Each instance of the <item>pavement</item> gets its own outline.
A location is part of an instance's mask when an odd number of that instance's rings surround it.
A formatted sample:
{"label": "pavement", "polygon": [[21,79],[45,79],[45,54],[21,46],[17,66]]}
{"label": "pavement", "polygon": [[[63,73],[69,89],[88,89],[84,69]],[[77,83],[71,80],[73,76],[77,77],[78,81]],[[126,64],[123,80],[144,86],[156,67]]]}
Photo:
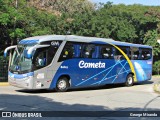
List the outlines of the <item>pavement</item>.
{"label": "pavement", "polygon": [[[154,111],[160,111],[160,94],[154,92],[153,87],[155,83],[159,82],[160,78],[155,77],[152,80],[137,84],[131,87],[125,87],[122,85],[109,85],[102,87],[83,89],[73,89],[63,93],[59,93],[54,91],[44,90],[27,90],[11,86],[0,86],[0,111],[32,111],[30,112],[39,111],[53,111],[52,115],[56,111],[77,111],[84,114],[90,111],[103,111],[101,115],[97,115],[93,112],[95,115],[95,117],[82,117],[74,118],[76,117],[53,117],[55,118],[48,117],[44,120],[64,120],[62,119],[68,120],[72,120],[78,119],[83,120],[87,119],[88,120],[114,120],[121,119],[126,120],[130,119],[153,120],[159,120],[160,118],[156,117],[138,117],[134,116],[126,117],[117,117],[124,112],[129,111],[129,115],[130,114],[135,111],[139,112],[143,111],[147,112]],[[111,112],[111,117],[106,117],[107,111]],[[25,120],[29,120],[34,118],[23,118]],[[33,119],[40,120],[45,118],[35,118]],[[76,114],[76,112],[71,112],[70,115]],[[0,118],[1,120],[5,120],[7,118]],[[18,118],[11,118],[17,120]],[[68,114],[67,112],[63,114]]]}
{"label": "pavement", "polygon": [[155,82],[153,87],[154,91],[160,94],[160,77],[154,77],[159,79],[159,81],[157,81]]}

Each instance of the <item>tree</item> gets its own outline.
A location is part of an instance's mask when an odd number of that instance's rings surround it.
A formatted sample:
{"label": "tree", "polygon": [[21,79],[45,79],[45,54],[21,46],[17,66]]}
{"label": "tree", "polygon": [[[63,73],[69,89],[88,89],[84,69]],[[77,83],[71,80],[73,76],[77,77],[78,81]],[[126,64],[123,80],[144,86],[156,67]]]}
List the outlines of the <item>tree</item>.
{"label": "tree", "polygon": [[158,56],[160,52],[160,46],[158,42],[157,43],[158,34],[157,30],[149,30],[145,35],[143,43],[147,45],[149,45],[153,47],[153,54],[154,56]]}
{"label": "tree", "polygon": [[72,15],[81,13],[82,14],[86,12],[94,9],[94,5],[88,0],[28,0],[29,4],[41,10],[45,10],[45,11],[55,14],[55,15],[60,16],[64,13],[64,14],[68,14],[70,16],[74,16]]}
{"label": "tree", "polygon": [[158,74],[159,76],[160,74],[160,60],[156,61],[153,65],[153,72]]}

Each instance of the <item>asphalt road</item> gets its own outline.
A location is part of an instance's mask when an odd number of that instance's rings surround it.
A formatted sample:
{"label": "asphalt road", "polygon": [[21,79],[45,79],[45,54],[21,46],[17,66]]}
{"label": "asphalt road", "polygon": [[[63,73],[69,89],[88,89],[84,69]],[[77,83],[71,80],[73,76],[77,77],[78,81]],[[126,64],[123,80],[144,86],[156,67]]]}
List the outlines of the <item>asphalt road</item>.
{"label": "asphalt road", "polygon": [[[154,92],[153,89],[153,83],[158,81],[160,78],[156,77],[158,78],[154,78],[150,81],[148,81],[138,84],[137,84],[131,87],[125,87],[122,85],[109,85],[102,87],[93,88],[85,89],[78,89],[70,90],[67,92],[63,93],[59,93],[54,91],[42,90],[38,90],[32,91],[14,87],[12,86],[0,86],[0,111],[113,111],[113,115],[111,112],[110,114],[114,116],[109,118],[103,117],[105,116],[104,114],[100,116],[95,116],[94,118],[88,117],[87,120],[96,120],[100,119],[101,120],[107,119],[111,120],[118,119],[120,118],[116,117],[115,111],[128,111],[160,111],[160,95]],[[150,117],[140,118],[142,117],[131,117],[130,119],[143,119],[141,120],[148,119],[159,119],[156,117],[152,118]],[[70,118],[68,117],[64,119],[71,119],[75,120],[75,118],[73,117]],[[86,117],[80,117],[77,119],[86,119]],[[55,119],[63,119],[65,118],[57,117]],[[35,118],[38,120],[41,118]],[[1,119],[7,119],[5,118],[0,118]],[[50,118],[44,118],[47,119],[52,119]],[[129,118],[122,118],[124,119],[128,119]],[[29,119],[25,118],[25,120]],[[13,118],[16,119],[18,118]]]}

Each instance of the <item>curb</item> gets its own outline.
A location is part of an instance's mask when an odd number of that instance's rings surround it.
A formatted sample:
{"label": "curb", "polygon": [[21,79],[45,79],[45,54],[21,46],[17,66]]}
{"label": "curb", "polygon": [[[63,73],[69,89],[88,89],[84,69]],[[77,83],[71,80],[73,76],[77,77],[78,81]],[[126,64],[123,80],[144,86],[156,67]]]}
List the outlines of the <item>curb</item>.
{"label": "curb", "polygon": [[160,83],[156,83],[155,85],[154,83],[153,89],[155,92],[160,93]]}
{"label": "curb", "polygon": [[0,86],[9,86],[9,83],[7,82],[0,82]]}

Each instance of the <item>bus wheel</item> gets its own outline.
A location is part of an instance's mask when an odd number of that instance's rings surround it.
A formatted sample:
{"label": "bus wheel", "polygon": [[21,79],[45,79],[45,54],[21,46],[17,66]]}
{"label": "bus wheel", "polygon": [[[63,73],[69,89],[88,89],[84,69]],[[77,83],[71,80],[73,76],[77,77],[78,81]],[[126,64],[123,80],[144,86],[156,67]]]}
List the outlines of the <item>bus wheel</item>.
{"label": "bus wheel", "polygon": [[62,77],[58,79],[60,80],[57,81],[56,87],[56,91],[60,92],[64,92],[67,91],[67,90],[69,86],[69,81],[66,77]]}
{"label": "bus wheel", "polygon": [[134,81],[133,76],[132,74],[129,74],[126,79],[125,86],[130,87],[128,86],[133,86]]}

